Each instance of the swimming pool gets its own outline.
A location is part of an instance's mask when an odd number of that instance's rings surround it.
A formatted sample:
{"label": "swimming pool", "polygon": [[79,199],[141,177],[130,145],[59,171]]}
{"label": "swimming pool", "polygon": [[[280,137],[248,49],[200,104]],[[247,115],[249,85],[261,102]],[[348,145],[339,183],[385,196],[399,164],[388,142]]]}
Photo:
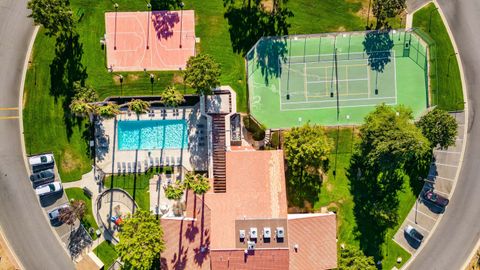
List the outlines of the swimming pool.
{"label": "swimming pool", "polygon": [[118,150],[142,150],[165,149],[178,149],[188,147],[187,124],[185,120],[141,120],[137,121],[119,121],[117,124]]}

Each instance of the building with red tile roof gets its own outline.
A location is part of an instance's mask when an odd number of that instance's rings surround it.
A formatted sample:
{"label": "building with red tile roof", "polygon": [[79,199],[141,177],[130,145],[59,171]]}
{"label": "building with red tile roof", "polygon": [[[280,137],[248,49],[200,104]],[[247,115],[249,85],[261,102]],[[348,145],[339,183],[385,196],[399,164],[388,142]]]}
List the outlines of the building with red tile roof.
{"label": "building with red tile roof", "polygon": [[189,193],[187,199],[187,218],[180,220],[162,219],[167,250],[162,255],[163,269],[227,269],[284,270],[332,269],[337,267],[336,227],[336,219],[334,214],[288,214],[283,150],[257,151],[250,149],[237,148],[237,151],[226,151],[226,192],[222,193],[209,192],[202,198]]}

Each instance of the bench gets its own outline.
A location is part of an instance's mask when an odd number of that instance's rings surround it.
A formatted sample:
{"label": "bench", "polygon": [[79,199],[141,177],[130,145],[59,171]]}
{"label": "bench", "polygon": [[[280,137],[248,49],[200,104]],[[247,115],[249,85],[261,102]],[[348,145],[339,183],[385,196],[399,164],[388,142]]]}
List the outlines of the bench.
{"label": "bench", "polygon": [[93,192],[89,189],[87,187],[83,187],[83,191],[86,196],[90,198],[93,196]]}

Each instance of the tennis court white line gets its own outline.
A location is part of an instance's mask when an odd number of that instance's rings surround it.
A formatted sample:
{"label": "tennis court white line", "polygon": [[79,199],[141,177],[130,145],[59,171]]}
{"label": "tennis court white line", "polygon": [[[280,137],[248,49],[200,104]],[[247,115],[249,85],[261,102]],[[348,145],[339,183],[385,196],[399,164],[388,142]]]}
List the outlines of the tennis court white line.
{"label": "tennis court white line", "polygon": [[395,52],[396,51],[392,50],[393,54],[393,58],[391,59],[393,59],[394,71],[394,78],[395,94],[395,104],[398,104],[397,86],[396,73],[396,63]]}
{"label": "tennis court white line", "polygon": [[305,62],[304,67],[304,88],[305,98],[307,102],[308,100],[308,92],[307,87],[308,89],[307,83],[308,85],[307,70],[307,65]]}
{"label": "tennis court white line", "polygon": [[[360,79],[350,79],[338,80],[338,82],[342,82],[355,81],[365,81],[369,79],[367,78],[362,78]],[[331,82],[331,80],[321,80],[317,81],[307,81],[307,83],[316,83]]]}
{"label": "tennis court white line", "polygon": [[[291,109],[285,108],[284,110],[282,106],[281,111],[297,111],[304,110],[302,111],[309,110],[314,110],[329,109],[333,109],[338,108],[335,106],[332,106],[328,107],[310,108],[297,108]],[[377,105],[375,104],[368,104],[366,105],[344,105],[340,106],[343,108],[347,108],[364,107],[374,107]],[[387,105],[394,105],[394,103],[391,103],[383,102]]]}
{"label": "tennis court white line", "polygon": [[[335,100],[325,100],[323,101],[311,101],[305,102],[307,101],[288,102],[283,102],[283,104],[297,104],[314,103],[318,103],[331,102]],[[391,99],[395,97],[379,97],[377,98],[367,98],[349,99],[341,100],[342,102],[345,101],[353,101],[368,100],[372,100],[387,99]],[[376,104],[372,104],[369,106],[376,106]]]}

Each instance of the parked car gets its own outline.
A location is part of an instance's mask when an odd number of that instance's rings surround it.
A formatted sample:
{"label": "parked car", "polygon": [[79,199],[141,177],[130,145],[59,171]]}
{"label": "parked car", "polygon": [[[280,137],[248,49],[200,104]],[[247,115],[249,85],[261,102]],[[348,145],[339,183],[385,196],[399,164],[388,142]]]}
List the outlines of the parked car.
{"label": "parked car", "polygon": [[51,183],[39,186],[35,189],[36,194],[42,197],[56,193],[62,191],[62,186],[60,182],[55,182]]}
{"label": "parked car", "polygon": [[448,199],[434,192],[433,189],[429,189],[423,193],[423,199],[436,205],[442,207],[444,207],[448,205],[449,201]]}
{"label": "parked car", "polygon": [[36,187],[43,184],[47,184],[53,182],[55,178],[55,174],[53,169],[49,169],[47,170],[41,171],[37,173],[35,173],[30,176],[30,180],[31,180],[34,187]]}
{"label": "parked car", "polygon": [[404,230],[405,233],[410,237],[419,243],[421,243],[424,237],[421,233],[420,233],[414,228],[410,225],[407,225]]}
{"label": "parked car", "polygon": [[31,167],[33,173],[35,173],[48,169],[53,169],[54,167],[54,159],[53,154],[45,154],[43,155],[33,156],[29,158],[29,163]]}
{"label": "parked car", "polygon": [[53,222],[58,221],[58,219],[60,215],[61,212],[66,209],[69,208],[69,204],[67,203],[64,204],[55,208],[48,212],[49,219]]}

